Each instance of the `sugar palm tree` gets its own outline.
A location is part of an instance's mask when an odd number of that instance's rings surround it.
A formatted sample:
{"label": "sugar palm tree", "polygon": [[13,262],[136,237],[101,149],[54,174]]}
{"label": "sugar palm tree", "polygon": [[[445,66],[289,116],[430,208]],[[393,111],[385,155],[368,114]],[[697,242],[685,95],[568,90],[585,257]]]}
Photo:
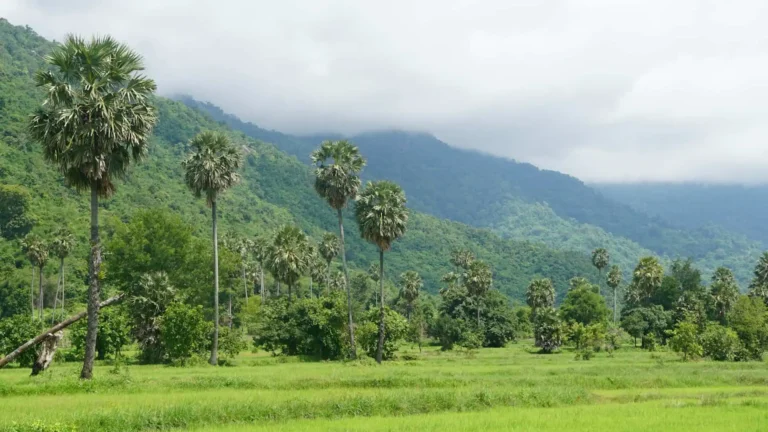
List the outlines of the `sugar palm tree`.
{"label": "sugar palm tree", "polygon": [[29,127],[30,136],[42,144],[44,157],[57,166],[68,184],[79,190],[89,190],[91,219],[89,276],[86,347],[81,378],[91,379],[95,356],[100,290],[99,276],[102,258],[98,222],[98,197],[110,197],[116,190],[114,180],[124,174],[131,163],[141,159],[147,153],[148,141],[157,116],[150,99],[156,88],[155,82],[140,73],[144,68],[141,56],[110,37],[98,37],[87,41],[77,36],[67,36],[63,44],[56,47],[45,59],[50,66],[38,72],[35,78],[37,86],[43,88],[46,97],[42,105],[31,117]]}
{"label": "sugar palm tree", "polygon": [[753,272],[753,278],[749,286],[749,294],[750,296],[762,298],[767,305],[768,303],[768,252],[764,252],[758,261]]}
{"label": "sugar palm tree", "polygon": [[325,261],[316,248],[314,247],[310,256],[309,265],[310,287],[310,296],[313,296],[313,283],[318,282],[327,287],[327,282],[330,276],[327,272],[327,266]]}
{"label": "sugar palm tree", "polygon": [[[38,318],[42,320],[43,304],[43,276],[42,271],[48,260],[48,249],[44,242],[38,237],[32,234],[28,234],[24,239],[22,243],[23,249],[32,266],[32,277],[30,289],[30,303],[33,319],[37,308]],[[35,269],[37,269],[39,276],[39,282],[38,303],[36,307],[34,297],[34,281]]]}
{"label": "sugar palm tree", "polygon": [[238,171],[242,162],[242,156],[225,135],[216,132],[204,131],[193,138],[190,143],[193,153],[181,163],[185,173],[185,182],[197,198],[205,196],[207,205],[212,209],[212,224],[214,275],[214,329],[212,349],[209,361],[211,365],[218,365],[219,307],[219,276],[218,253],[217,216],[217,200],[222,193],[239,182],[240,178]]}
{"label": "sugar palm tree", "polygon": [[252,244],[252,253],[259,266],[259,270],[260,274],[259,279],[261,300],[263,303],[266,299],[265,282],[264,268],[268,253],[270,241],[267,237],[262,236],[255,239]]}
{"label": "sugar palm tree", "polygon": [[710,295],[715,311],[715,315],[721,324],[726,324],[726,319],[733,306],[739,298],[739,288],[734,276],[730,269],[723,267],[718,267],[712,277],[712,282],[710,286]]}
{"label": "sugar palm tree", "polygon": [[481,303],[487,294],[492,285],[492,272],[490,266],[483,261],[476,260],[469,263],[466,270],[463,274],[463,279],[469,295],[473,300],[476,308],[477,320],[477,326],[480,327],[480,317]]}
{"label": "sugar palm tree", "polygon": [[384,252],[390,249],[393,242],[405,233],[408,216],[408,210],[405,205],[406,199],[404,192],[397,184],[389,181],[368,182],[365,189],[358,198],[355,208],[355,213],[361,235],[366,240],[376,245],[379,250],[379,275],[380,299],[379,337],[376,356],[376,362],[381,363],[383,354],[384,332]]}
{"label": "sugar palm tree", "polygon": [[340,247],[339,237],[332,233],[325,233],[318,247],[318,252],[326,263],[328,279],[331,277],[331,264],[334,258],[339,255]]}
{"label": "sugar palm tree", "polygon": [[64,278],[65,260],[71,252],[74,246],[75,240],[73,235],[67,229],[60,229],[56,234],[50,245],[50,250],[53,255],[59,259],[59,274],[54,304],[54,311],[52,320],[55,320],[57,306],[60,305],[62,312],[62,319],[64,318],[65,310],[65,285]]}
{"label": "sugar palm tree", "polygon": [[295,285],[299,278],[308,270],[310,246],[308,239],[305,233],[295,226],[284,226],[277,233],[272,244],[269,249],[268,258],[268,267],[272,269],[273,273],[278,280],[288,285],[289,293],[289,301],[292,301],[292,292]]}
{"label": "sugar palm tree", "polygon": [[614,325],[617,321],[617,298],[618,288],[622,281],[622,273],[618,265],[613,265],[608,273],[607,278],[607,284],[611,289],[613,293],[613,317]]}
{"label": "sugar palm tree", "polygon": [[531,282],[526,293],[526,302],[531,309],[534,316],[537,310],[541,309],[554,307],[555,301],[555,290],[551,280],[546,278],[544,279],[536,279]]}
{"label": "sugar palm tree", "polygon": [[365,160],[360,154],[358,148],[346,140],[340,141],[324,141],[320,147],[311,154],[312,163],[316,166],[315,173],[316,177],[314,187],[319,196],[326,200],[331,207],[337,212],[340,238],[340,249],[346,289],[348,318],[348,327],[351,351],[351,357],[356,359],[356,349],[349,278],[346,261],[342,210],[346,207],[348,201],[356,196],[361,184],[360,173],[365,165]]}
{"label": "sugar palm tree", "polygon": [[420,291],[423,287],[423,282],[421,277],[416,271],[409,270],[400,275],[400,282],[402,289],[402,296],[405,300],[407,304],[407,319],[410,323],[410,320],[414,302],[419,298]]}
{"label": "sugar palm tree", "polygon": [[598,286],[600,286],[602,279],[602,270],[608,266],[610,258],[608,251],[604,248],[596,248],[592,253],[592,262],[598,271],[598,279],[599,283]]}

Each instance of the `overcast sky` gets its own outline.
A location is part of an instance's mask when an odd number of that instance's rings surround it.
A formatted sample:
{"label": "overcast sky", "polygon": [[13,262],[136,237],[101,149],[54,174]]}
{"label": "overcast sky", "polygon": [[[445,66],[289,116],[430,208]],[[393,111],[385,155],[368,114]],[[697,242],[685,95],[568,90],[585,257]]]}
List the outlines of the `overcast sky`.
{"label": "overcast sky", "polygon": [[764,0],[495,0],[473,1],[434,0],[344,1],[302,0],[118,0],[0,0],[0,15],[15,24],[27,24],[47,38],[61,40],[66,33],[114,35],[141,52],[162,94],[189,93],[261,126],[293,133],[332,131],[351,133],[371,129],[394,128],[428,131],[452,145],[473,148],[569,173],[587,181],[664,181],[768,182],[768,3]]}

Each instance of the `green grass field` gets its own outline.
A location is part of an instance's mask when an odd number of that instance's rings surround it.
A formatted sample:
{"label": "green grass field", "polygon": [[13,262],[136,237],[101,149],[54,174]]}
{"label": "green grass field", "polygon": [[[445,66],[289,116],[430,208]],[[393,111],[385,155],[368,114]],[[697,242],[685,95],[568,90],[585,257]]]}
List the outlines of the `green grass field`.
{"label": "green grass field", "polygon": [[577,361],[570,352],[545,356],[530,353],[530,343],[522,342],[503,349],[484,349],[472,354],[426,350],[414,360],[392,362],[379,366],[372,362],[300,362],[297,358],[271,357],[262,353],[241,355],[232,367],[207,367],[126,366],[117,370],[108,364],[97,367],[95,380],[82,383],[77,377],[80,365],[56,363],[48,373],[32,379],[25,368],[0,370],[0,431],[131,431],[154,430],[244,431],[257,430],[293,431],[328,430],[417,431],[480,430],[531,431],[756,431],[768,430],[768,368],[765,363],[680,362],[674,354],[646,352],[627,348],[618,350],[612,359],[602,352],[589,361]]}

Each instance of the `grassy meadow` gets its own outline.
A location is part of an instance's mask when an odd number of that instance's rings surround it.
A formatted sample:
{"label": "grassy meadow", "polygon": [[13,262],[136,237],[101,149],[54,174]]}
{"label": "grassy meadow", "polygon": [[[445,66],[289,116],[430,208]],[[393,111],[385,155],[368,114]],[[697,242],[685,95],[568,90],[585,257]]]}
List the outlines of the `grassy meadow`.
{"label": "grassy meadow", "polygon": [[373,361],[341,362],[302,361],[295,357],[272,357],[264,353],[240,355],[231,367],[112,366],[98,365],[93,381],[78,380],[79,363],[56,363],[44,375],[30,378],[28,369],[0,369],[0,431],[141,431],[145,430],[254,431],[366,430],[379,431],[497,430],[514,431],[681,431],[756,431],[768,428],[768,369],[763,362],[740,363],[682,362],[671,352],[650,353],[632,348],[617,349],[612,358],[601,352],[589,361],[577,360],[568,350],[552,355],[535,355],[530,343],[524,341],[502,349],[483,349],[472,353],[406,350],[400,352],[401,359],[378,366]]}

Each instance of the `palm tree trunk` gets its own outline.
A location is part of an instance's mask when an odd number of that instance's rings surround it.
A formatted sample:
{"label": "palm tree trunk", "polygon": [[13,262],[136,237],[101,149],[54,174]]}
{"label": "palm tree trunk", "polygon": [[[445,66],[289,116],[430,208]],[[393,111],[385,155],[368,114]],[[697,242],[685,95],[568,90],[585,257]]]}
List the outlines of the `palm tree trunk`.
{"label": "palm tree trunk", "polygon": [[41,266],[39,269],[39,279],[38,302],[38,312],[39,320],[43,321],[44,303],[43,278],[43,269]]}
{"label": "palm tree trunk", "polygon": [[62,258],[61,265],[61,304],[60,302],[61,308],[61,319],[63,320],[65,317],[66,312],[65,309],[65,275],[64,258]]}
{"label": "palm tree trunk", "polygon": [[280,295],[280,289],[281,285],[280,281],[277,281],[277,294],[276,294],[278,298]]}
{"label": "palm tree trunk", "polygon": [[244,265],[242,268],[242,274],[244,286],[245,298],[245,302],[247,306],[248,303],[248,288],[246,276],[246,270]]}
{"label": "palm tree trunk", "polygon": [[229,295],[228,304],[228,309],[229,321],[228,326],[231,331],[233,324],[232,301],[232,294],[230,291]]}
{"label": "palm tree trunk", "polygon": [[218,263],[218,251],[217,228],[217,218],[216,203],[215,199],[212,203],[212,224],[214,260],[214,329],[211,355],[209,361],[210,364],[216,366],[218,363],[218,349],[219,327],[219,286]]}
{"label": "palm tree trunk", "polygon": [[613,290],[613,319],[614,325],[616,324],[617,320],[617,290],[615,287]]}
{"label": "palm tree trunk", "polygon": [[98,329],[99,313],[100,289],[99,276],[102,258],[99,233],[98,210],[98,185],[96,181],[91,181],[91,223],[90,236],[91,250],[89,274],[88,302],[87,309],[87,327],[85,353],[84,358],[83,367],[80,375],[81,379],[92,379],[94,362],[96,354],[96,346]]}
{"label": "palm tree trunk", "polygon": [[264,277],[264,273],[263,264],[260,264],[260,285],[262,304],[266,299],[265,284]]}
{"label": "palm tree trunk", "polygon": [[380,265],[379,274],[380,296],[380,307],[378,344],[377,346],[376,359],[377,363],[381,364],[383,357],[383,348],[385,336],[385,330],[384,321],[385,317],[384,302],[385,301],[383,284],[384,278],[383,276],[384,272],[384,253],[383,249],[380,249]]}
{"label": "palm tree trunk", "polygon": [[63,303],[63,279],[64,273],[63,274],[64,262],[64,258],[60,258],[59,277],[57,283],[57,287],[55,295],[55,299],[53,308],[52,321],[52,325],[55,321],[56,317],[57,307],[59,304],[59,296],[62,296],[61,302]]}
{"label": "palm tree trunk", "polygon": [[478,297],[477,306],[477,321],[478,331],[480,327],[480,304],[479,299]]}
{"label": "palm tree trunk", "polygon": [[30,297],[31,315],[34,320],[36,308],[34,300],[34,289],[35,271],[35,267],[33,263],[32,268],[31,278],[30,291]]}
{"label": "palm tree trunk", "polygon": [[345,283],[346,294],[347,298],[348,320],[348,327],[350,343],[350,354],[352,359],[356,359],[357,356],[356,351],[356,345],[354,331],[354,325],[352,312],[351,295],[351,289],[349,281],[345,250],[345,245],[342,210],[337,208],[338,221],[340,236],[340,253],[342,260]]}

